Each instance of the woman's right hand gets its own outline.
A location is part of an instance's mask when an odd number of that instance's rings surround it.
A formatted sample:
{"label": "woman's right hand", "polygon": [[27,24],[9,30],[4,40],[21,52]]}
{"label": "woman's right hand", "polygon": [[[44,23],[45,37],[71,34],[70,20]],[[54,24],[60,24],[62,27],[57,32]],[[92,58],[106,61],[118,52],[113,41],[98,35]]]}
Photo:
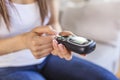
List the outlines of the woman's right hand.
{"label": "woman's right hand", "polygon": [[[36,59],[43,57],[44,57],[50,54],[50,53],[53,49],[52,45],[53,35],[57,34],[56,33],[50,26],[45,26],[41,27],[38,27],[34,29],[30,32],[23,34],[23,40],[26,47],[26,48],[30,49],[35,58],[38,58]],[[42,36],[43,34],[47,34],[47,36]]]}

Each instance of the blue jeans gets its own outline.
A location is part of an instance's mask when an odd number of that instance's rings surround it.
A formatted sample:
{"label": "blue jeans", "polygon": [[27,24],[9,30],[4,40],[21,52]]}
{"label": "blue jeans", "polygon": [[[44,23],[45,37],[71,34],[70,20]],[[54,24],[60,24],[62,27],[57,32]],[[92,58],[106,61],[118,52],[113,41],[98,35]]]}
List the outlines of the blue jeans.
{"label": "blue jeans", "polygon": [[96,65],[89,62],[76,57],[72,57],[74,58],[70,61],[67,61],[63,59],[61,59],[58,57],[50,55],[51,56],[48,56],[46,60],[41,64],[28,66],[20,67],[12,67],[4,68],[0,68],[0,80],[118,80],[113,74],[106,70]]}

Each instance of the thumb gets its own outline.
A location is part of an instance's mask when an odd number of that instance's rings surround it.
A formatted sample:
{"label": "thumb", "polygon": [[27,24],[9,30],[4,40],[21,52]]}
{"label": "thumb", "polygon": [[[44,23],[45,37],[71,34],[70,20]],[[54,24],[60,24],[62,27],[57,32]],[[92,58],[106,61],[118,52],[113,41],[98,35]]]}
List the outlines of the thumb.
{"label": "thumb", "polygon": [[76,34],[71,33],[73,32],[67,31],[62,31],[64,32],[60,32],[59,35],[64,36],[74,35]]}
{"label": "thumb", "polygon": [[43,26],[41,27],[37,27],[33,29],[33,33],[34,32],[41,35],[41,34],[46,33],[44,34],[54,35],[58,33],[50,26]]}

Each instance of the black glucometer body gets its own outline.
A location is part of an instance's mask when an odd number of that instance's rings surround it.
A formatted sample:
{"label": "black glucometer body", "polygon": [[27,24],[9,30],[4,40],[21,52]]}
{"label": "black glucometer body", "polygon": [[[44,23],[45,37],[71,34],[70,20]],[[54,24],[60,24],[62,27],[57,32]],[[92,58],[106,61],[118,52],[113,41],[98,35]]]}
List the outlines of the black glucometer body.
{"label": "black glucometer body", "polygon": [[81,37],[79,37],[74,35],[71,35],[67,36],[57,36],[56,39],[58,42],[59,43],[63,44],[67,49],[76,53],[81,54],[86,54],[90,53],[95,50],[96,46],[96,42],[92,40]]}

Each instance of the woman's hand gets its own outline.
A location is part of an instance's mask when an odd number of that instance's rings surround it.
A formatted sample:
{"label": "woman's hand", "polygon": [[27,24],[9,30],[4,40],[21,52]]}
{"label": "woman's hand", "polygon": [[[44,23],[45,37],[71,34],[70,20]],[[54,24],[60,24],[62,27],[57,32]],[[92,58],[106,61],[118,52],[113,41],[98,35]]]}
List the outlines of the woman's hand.
{"label": "woman's hand", "polygon": [[[72,58],[72,56],[71,51],[67,50],[64,45],[60,44],[57,44],[59,43],[55,40],[53,40],[53,45],[54,51],[53,49],[52,54],[60,57],[61,58],[63,58],[67,60],[71,60]],[[69,31],[65,31],[60,33],[59,34],[59,35],[64,36],[75,35],[71,32]],[[86,54],[81,54],[81,56],[86,56]]]}
{"label": "woman's hand", "polygon": [[[50,53],[53,49],[52,44],[53,37],[51,37],[57,33],[50,27],[48,26],[44,26],[42,27],[38,27],[34,29],[30,32],[24,34],[23,36],[23,40],[26,47],[26,48],[30,49],[33,54],[35,57],[35,58],[39,59],[38,58],[44,57],[50,54]],[[47,34],[49,36],[43,36],[43,34]]]}
{"label": "woman's hand", "polygon": [[[60,57],[61,58],[63,58],[67,60],[71,60],[72,58],[72,56],[71,51],[67,50],[64,45],[60,44],[57,44],[59,43],[55,40],[53,40],[53,46],[54,50],[51,52],[52,54]],[[63,36],[74,35],[73,33],[68,31],[63,31],[65,32],[61,32],[59,35]]]}

